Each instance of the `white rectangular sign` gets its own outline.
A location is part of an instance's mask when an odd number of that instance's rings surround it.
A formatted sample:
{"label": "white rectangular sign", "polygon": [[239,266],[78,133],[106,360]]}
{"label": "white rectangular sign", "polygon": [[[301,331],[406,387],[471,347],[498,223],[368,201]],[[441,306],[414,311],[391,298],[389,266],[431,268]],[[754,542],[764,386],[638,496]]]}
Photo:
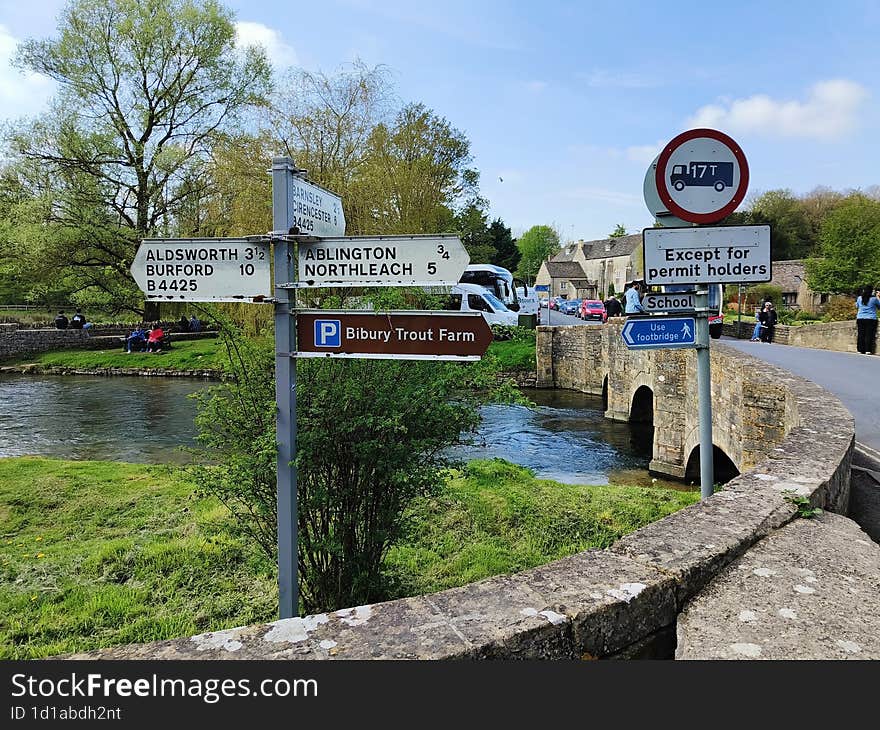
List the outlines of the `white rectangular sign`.
{"label": "white rectangular sign", "polygon": [[691,311],[695,309],[695,294],[690,292],[672,293],[658,293],[650,292],[644,295],[642,302],[643,308],[648,312],[674,312]]}
{"label": "white rectangular sign", "polygon": [[338,286],[355,287],[390,286],[450,286],[457,283],[469,262],[469,255],[456,235],[416,235],[411,236],[353,237],[326,238],[319,241],[301,242],[298,247],[298,279],[296,286],[301,288]]}
{"label": "white rectangular sign", "polygon": [[751,226],[692,227],[686,228],[649,228],[643,230],[644,270],[645,280],[648,285],[717,283],[754,283],[771,281],[770,240],[770,225]]}
{"label": "white rectangular sign", "polygon": [[345,236],[345,222],[341,197],[315,184],[291,175],[288,184],[288,229],[297,228],[300,234],[318,237]]}
{"label": "white rectangular sign", "polygon": [[230,238],[226,239],[144,239],[129,270],[148,301],[215,301],[238,302],[269,297],[271,292],[269,243]]}

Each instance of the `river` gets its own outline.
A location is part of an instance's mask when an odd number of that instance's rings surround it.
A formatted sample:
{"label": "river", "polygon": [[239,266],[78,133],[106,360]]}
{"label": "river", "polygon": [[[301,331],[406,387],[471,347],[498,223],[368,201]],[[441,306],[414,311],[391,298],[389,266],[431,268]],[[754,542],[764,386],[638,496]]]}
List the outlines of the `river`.
{"label": "river", "polygon": [[[36,376],[0,375],[0,456],[38,455],[69,459],[88,459],[151,463],[184,463],[191,457],[179,447],[195,446],[195,401],[187,396],[209,385],[206,381],[183,378],[140,377]],[[524,394],[537,404],[535,408],[494,405],[483,407],[483,422],[473,444],[455,449],[454,454],[465,459],[498,457],[532,468],[537,476],[574,484],[655,484],[647,472],[651,446],[651,428],[605,420],[599,398],[570,391],[530,389]]]}

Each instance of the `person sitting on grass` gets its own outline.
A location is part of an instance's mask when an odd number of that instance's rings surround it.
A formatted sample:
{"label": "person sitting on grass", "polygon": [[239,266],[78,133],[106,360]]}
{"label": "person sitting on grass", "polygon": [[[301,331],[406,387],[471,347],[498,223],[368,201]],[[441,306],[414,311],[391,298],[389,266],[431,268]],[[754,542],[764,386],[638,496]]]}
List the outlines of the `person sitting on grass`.
{"label": "person sitting on grass", "polygon": [[153,352],[157,353],[161,351],[165,335],[158,323],[155,323],[148,336],[147,341],[147,348],[148,352]]}
{"label": "person sitting on grass", "polygon": [[143,352],[146,348],[147,340],[147,331],[140,327],[138,327],[125,339],[125,350],[129,355],[133,351]]}

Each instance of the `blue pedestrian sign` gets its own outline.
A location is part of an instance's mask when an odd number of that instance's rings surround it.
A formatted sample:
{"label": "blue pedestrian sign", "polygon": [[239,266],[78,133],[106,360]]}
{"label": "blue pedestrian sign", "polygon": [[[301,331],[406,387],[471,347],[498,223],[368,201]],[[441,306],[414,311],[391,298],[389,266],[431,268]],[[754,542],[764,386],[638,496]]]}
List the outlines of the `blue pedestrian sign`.
{"label": "blue pedestrian sign", "polygon": [[695,319],[691,317],[653,317],[642,319],[629,319],[622,331],[622,338],[629,349],[694,348],[696,344],[695,339]]}

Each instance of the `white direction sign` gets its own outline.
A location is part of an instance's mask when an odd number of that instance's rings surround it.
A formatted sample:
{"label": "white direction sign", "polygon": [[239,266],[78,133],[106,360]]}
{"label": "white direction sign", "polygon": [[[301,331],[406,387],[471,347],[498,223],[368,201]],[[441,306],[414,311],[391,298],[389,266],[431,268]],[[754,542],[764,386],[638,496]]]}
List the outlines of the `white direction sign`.
{"label": "white direction sign", "polygon": [[130,269],[138,287],[144,292],[146,301],[215,301],[238,302],[269,297],[271,289],[269,244],[242,239],[213,238],[209,239],[143,239]]}
{"label": "white direction sign", "polygon": [[687,228],[649,228],[643,230],[644,275],[647,285],[726,283],[754,283],[770,281],[772,277],[770,255],[770,225],[752,226],[693,227]]}
{"label": "white direction sign", "polygon": [[300,242],[298,249],[298,280],[295,286],[304,288],[337,286],[358,287],[387,286],[450,286],[457,283],[469,262],[469,256],[457,235],[415,235],[410,236],[354,237],[325,238],[319,241]]}
{"label": "white direction sign", "polygon": [[748,186],[749,172],[745,155],[737,143],[724,133],[711,129],[693,129],[678,135],[665,146],[658,157],[655,173],[656,188],[662,204],[670,214],[688,222],[702,224],[718,222],[734,211],[744,199]]}
{"label": "white direction sign", "polygon": [[642,302],[642,306],[646,312],[676,312],[693,311],[695,308],[695,292],[659,293],[650,292],[644,295]]}
{"label": "white direction sign", "polygon": [[346,223],[343,210],[341,197],[315,184],[291,175],[288,184],[288,229],[297,228],[300,234],[318,237],[344,236]]}

